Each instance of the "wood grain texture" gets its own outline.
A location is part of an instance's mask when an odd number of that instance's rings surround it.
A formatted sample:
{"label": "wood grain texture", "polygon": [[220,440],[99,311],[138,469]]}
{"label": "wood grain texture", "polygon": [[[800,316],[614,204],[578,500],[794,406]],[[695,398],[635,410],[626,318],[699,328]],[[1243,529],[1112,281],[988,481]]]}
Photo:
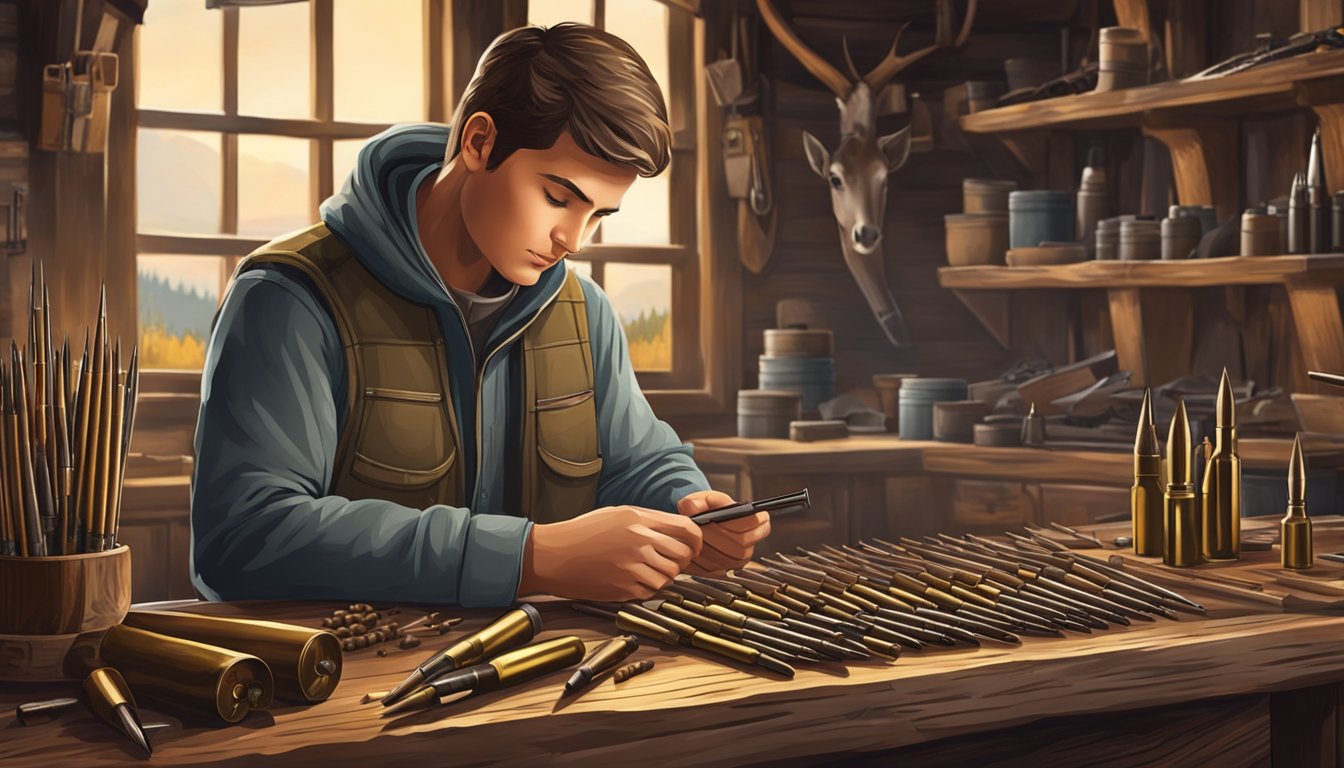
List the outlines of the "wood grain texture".
{"label": "wood grain texture", "polygon": [[[1334,287],[1306,284],[1294,281],[1286,286],[1297,337],[1306,363],[1310,370],[1338,371],[1344,369],[1344,319],[1342,319],[1337,291]],[[1313,390],[1324,394],[1335,388],[1312,381],[1309,386]]]}
{"label": "wood grain texture", "polygon": [[974,133],[991,133],[1049,127],[1093,128],[1098,129],[1141,125],[1145,113],[1155,110],[1175,112],[1186,111],[1199,116],[1222,114],[1244,114],[1282,109],[1296,104],[1295,83],[1344,76],[1344,51],[1329,51],[1303,55],[1224,77],[1194,81],[1171,81],[1111,92],[1082,94],[999,108],[966,115],[960,119],[962,130]]}
{"label": "wood grain texture", "polygon": [[[648,642],[636,654],[657,661],[654,670],[618,686],[604,680],[567,706],[554,711],[562,674],[391,721],[377,717],[378,706],[357,704],[364,693],[393,685],[424,652],[394,653],[382,659],[365,652],[348,655],[342,685],[330,700],[310,707],[278,706],[230,728],[212,728],[146,701],[142,717],[181,725],[156,738],[156,765],[208,765],[243,759],[250,765],[316,765],[359,761],[389,764],[451,753],[455,765],[498,764],[599,765],[641,763],[656,755],[659,765],[735,765],[890,750],[972,734],[1022,727],[1041,720],[1162,707],[1229,696],[1249,696],[1333,683],[1344,679],[1344,616],[1253,615],[1197,620],[1164,621],[1093,635],[1054,640],[1026,639],[1023,646],[908,655],[898,662],[854,664],[845,672],[803,668],[791,682],[722,664],[696,651],[671,651]],[[81,711],[44,727],[16,728],[9,713],[17,702],[63,693],[63,688],[0,690],[0,717],[8,766],[113,765],[127,760],[122,738]],[[253,604],[202,606],[211,613],[286,620],[312,627],[335,604]],[[546,638],[571,633],[593,643],[611,632],[602,622],[572,613],[559,602],[542,602]],[[490,612],[465,611],[467,631],[483,626]],[[1263,737],[1248,726],[1244,742],[1263,751]],[[1236,717],[1248,725],[1263,717],[1252,706]],[[1135,739],[1136,753],[1160,746]]]}
{"label": "wood grain texture", "polygon": [[1144,129],[1144,133],[1162,142],[1170,152],[1179,203],[1185,205],[1211,205],[1216,208],[1219,220],[1230,218],[1239,210],[1238,185],[1238,128],[1236,122],[1224,120],[1210,120],[1183,124],[1178,127],[1149,124]]}
{"label": "wood grain texture", "polygon": [[1093,261],[1074,264],[1024,267],[979,266],[975,267],[945,267],[938,270],[939,282],[944,288],[963,289],[1004,289],[1027,290],[1046,288],[1154,288],[1281,284],[1300,276],[1312,282],[1334,285],[1344,281],[1344,255],[1321,255],[1252,257],[1235,257],[1182,261]]}

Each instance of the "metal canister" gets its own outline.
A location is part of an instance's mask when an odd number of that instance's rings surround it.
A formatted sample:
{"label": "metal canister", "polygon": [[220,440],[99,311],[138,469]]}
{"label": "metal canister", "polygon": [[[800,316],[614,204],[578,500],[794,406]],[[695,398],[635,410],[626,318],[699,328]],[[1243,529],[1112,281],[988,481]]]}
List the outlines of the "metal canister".
{"label": "metal canister", "polygon": [[1096,256],[1096,229],[1099,221],[1109,215],[1109,197],[1106,186],[1106,169],[1097,165],[1084,168],[1076,198],[1076,224],[1077,236],[1085,244],[1089,257]]}
{"label": "metal canister", "polygon": [[1179,218],[1192,217],[1198,219],[1201,224],[1201,235],[1217,228],[1218,224],[1215,207],[1207,205],[1174,205],[1168,206],[1168,218]]}
{"label": "metal canister", "polygon": [[962,183],[964,213],[1008,213],[1009,194],[1017,188],[1016,182],[1010,180],[967,178]]}
{"label": "metal canister", "polygon": [[340,681],[342,670],[342,654],[338,638],[328,631],[274,622],[201,615],[177,612],[132,610],[123,621],[125,625],[170,636],[223,647],[257,656],[269,666],[275,678],[277,695],[283,698],[303,702],[317,702],[327,699]]}
{"label": "metal canister", "polygon": [[788,439],[790,422],[801,418],[801,396],[799,392],[788,390],[739,390],[737,400],[738,435],[745,438],[769,438]]}
{"label": "metal canister", "polygon": [[933,438],[933,406],[935,402],[963,401],[967,399],[968,385],[964,379],[939,378],[908,378],[902,380],[899,395],[899,435],[902,439],[929,440]]}
{"label": "metal canister", "polygon": [[1096,229],[1096,260],[1116,260],[1118,256],[1118,245],[1119,229],[1122,222],[1135,220],[1135,215],[1123,215],[1098,221]]}
{"label": "metal canister", "polygon": [[1153,219],[1136,219],[1128,221],[1121,221],[1119,230],[1117,256],[1121,260],[1157,260],[1161,258],[1161,224]]}
{"label": "metal canister", "polygon": [[1178,260],[1190,258],[1191,254],[1198,245],[1202,234],[1202,225],[1199,219],[1191,217],[1165,218],[1161,223],[1161,259],[1166,260]]}
{"label": "metal canister", "polygon": [[1336,192],[1332,198],[1332,250],[1337,252],[1344,250],[1344,190]]}
{"label": "metal canister", "polygon": [[1248,209],[1242,214],[1241,223],[1240,252],[1242,256],[1257,256],[1276,255],[1280,246],[1280,221],[1277,215],[1260,212],[1255,209]]}
{"label": "metal canister", "polygon": [[104,662],[118,669],[132,689],[162,700],[204,711],[231,723],[239,722],[251,709],[264,709],[271,703],[275,688],[272,672],[265,662],[254,656],[215,646],[117,624],[108,630],[102,642],[100,656]]}
{"label": "metal canister", "polygon": [[1072,242],[1075,238],[1075,221],[1072,196],[1069,192],[1052,190],[1025,190],[1010,192],[1009,197],[1009,232],[1010,248],[1038,247],[1042,242]]}

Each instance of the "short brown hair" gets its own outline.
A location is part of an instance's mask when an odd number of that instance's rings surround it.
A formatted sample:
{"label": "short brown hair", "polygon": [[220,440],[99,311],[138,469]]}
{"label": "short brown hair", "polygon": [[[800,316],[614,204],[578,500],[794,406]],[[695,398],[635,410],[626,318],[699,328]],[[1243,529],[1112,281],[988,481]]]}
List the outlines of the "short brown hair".
{"label": "short brown hair", "polygon": [[462,125],[474,112],[488,113],[499,131],[486,167],[491,171],[518,149],[549,149],[563,132],[568,131],[577,145],[590,155],[636,170],[643,177],[659,175],[670,162],[671,132],[661,91],[645,62],[627,42],[607,32],[585,24],[567,22],[548,28],[530,26],[511,30],[496,38],[481,58],[454,115],[447,158],[454,158],[460,150]]}

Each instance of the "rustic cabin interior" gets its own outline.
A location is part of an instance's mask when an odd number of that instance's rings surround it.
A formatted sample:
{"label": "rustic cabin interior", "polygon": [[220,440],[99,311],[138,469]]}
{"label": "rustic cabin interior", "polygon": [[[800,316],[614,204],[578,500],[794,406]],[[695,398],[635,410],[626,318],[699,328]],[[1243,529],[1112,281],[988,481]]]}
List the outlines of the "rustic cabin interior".
{"label": "rustic cabin interior", "polygon": [[[150,746],[163,764],[306,765],[348,759],[380,764],[450,754],[467,763],[718,765],[1344,765],[1344,554],[1344,314],[1344,4],[1339,0],[0,0],[0,338],[15,340],[0,380],[1,508],[12,509],[0,570],[0,764],[96,765],[131,760]],[[784,498],[742,579],[679,576],[638,609],[698,621],[696,636],[748,637],[698,612],[700,602],[756,606],[742,620],[856,640],[867,659],[851,663],[800,652],[788,672],[718,656],[685,632],[637,637],[650,671],[558,705],[559,673],[402,719],[380,719],[377,702],[425,657],[497,618],[504,607],[330,595],[331,599],[241,601],[201,589],[199,506],[206,402],[249,374],[219,375],[226,343],[211,336],[245,257],[320,220],[323,202],[350,191],[366,145],[402,123],[451,123],[493,40],[517,27],[588,24],[625,40],[646,64],[666,104],[668,170],[639,180],[564,268],[601,289],[624,336],[620,355],[652,413],[689,447],[708,487],[738,502]],[[236,715],[192,710],[188,683],[159,694],[143,669],[98,690],[134,690],[149,742],[93,704],[26,723],[21,705],[96,695],[88,667],[116,668],[150,646],[113,638],[129,608],[131,619],[158,609],[288,623],[343,641],[326,663],[333,690],[281,702],[287,673],[273,663],[276,703],[236,665]],[[109,512],[89,547],[130,552],[122,566],[85,565],[80,521],[36,558],[16,529],[25,509],[83,507],[85,465]],[[612,600],[584,615],[556,596],[537,600],[548,636],[579,635],[589,648],[635,625]],[[47,622],[70,599],[126,603],[101,627]],[[378,616],[390,632],[357,646],[342,615]],[[111,599],[81,581],[103,566],[120,574]],[[911,624],[926,596],[938,610],[967,623]],[[1099,619],[1152,598],[1156,611]],[[103,413],[110,444],[86,436]],[[421,615],[419,640],[396,626]],[[165,671],[192,666],[163,650]],[[271,543],[306,535],[278,526]]]}

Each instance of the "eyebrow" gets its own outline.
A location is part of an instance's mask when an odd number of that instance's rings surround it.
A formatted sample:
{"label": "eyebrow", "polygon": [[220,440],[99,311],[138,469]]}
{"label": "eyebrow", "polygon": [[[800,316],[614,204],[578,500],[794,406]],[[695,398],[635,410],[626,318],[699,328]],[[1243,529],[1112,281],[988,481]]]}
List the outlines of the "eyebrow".
{"label": "eyebrow", "polygon": [[[538,173],[543,177],[566,188],[587,204],[592,205],[593,201],[572,181],[564,177],[547,173]],[[596,212],[599,213],[608,214],[617,212],[620,208],[605,208]]]}

